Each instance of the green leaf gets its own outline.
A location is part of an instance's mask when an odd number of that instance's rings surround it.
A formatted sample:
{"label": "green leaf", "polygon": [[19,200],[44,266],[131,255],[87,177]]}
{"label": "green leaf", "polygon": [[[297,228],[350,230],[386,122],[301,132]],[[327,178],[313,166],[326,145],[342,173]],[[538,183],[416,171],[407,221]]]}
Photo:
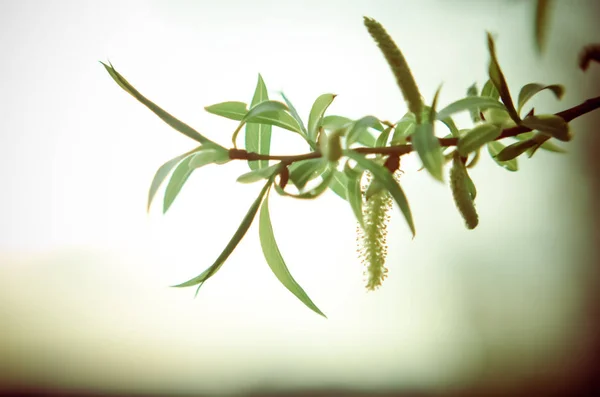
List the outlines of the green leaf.
{"label": "green leaf", "polygon": [[237,178],[237,182],[242,183],[253,183],[261,180],[270,178],[276,170],[281,169],[282,165],[279,163],[273,165],[269,167],[256,169],[247,173],[243,174]]}
{"label": "green leaf", "polygon": [[105,68],[117,84],[123,89],[144,105],[174,129],[204,145],[205,146],[222,147],[199,133],[191,127],[177,119],[154,103],[146,98],[140,93],[122,76],[113,68],[112,63],[110,66],[100,62]]}
{"label": "green leaf", "polygon": [[295,162],[290,165],[290,173],[289,178],[296,187],[301,191],[309,181],[319,176],[325,169],[328,163],[321,158],[316,158]]}
{"label": "green leaf", "polygon": [[398,205],[405,218],[414,238],[415,234],[415,228],[411,212],[405,195],[398,183],[395,180],[390,172],[384,167],[358,153],[351,150],[346,150],[345,155],[355,161],[362,168],[370,171],[374,178],[374,180],[378,180],[392,196]]}
{"label": "green leaf", "polygon": [[328,163],[327,161],[327,167],[323,173],[321,174],[322,180],[316,187],[305,192],[298,194],[293,194],[286,192],[281,188],[277,185],[274,186],[279,194],[284,196],[288,196],[299,199],[314,199],[320,196],[329,186],[333,178],[335,169],[334,164]]}
{"label": "green leaf", "polygon": [[175,169],[167,186],[165,192],[163,206],[163,214],[166,213],[179,193],[189,177],[194,170],[208,164],[221,163],[229,161],[228,155],[225,160],[223,153],[227,153],[227,149],[208,149],[204,148],[185,158]]}
{"label": "green leaf", "polygon": [[[301,133],[301,130],[296,121],[290,114],[283,110],[279,110],[280,111],[267,112],[252,118],[252,122],[276,126],[297,133]],[[224,102],[209,106],[204,108],[207,112],[240,122],[248,112],[245,102]]]}
{"label": "green leaf", "polygon": [[393,127],[388,127],[382,132],[381,132],[376,141],[375,146],[376,147],[385,147],[389,138],[389,136]]}
{"label": "green leaf", "polygon": [[484,85],[482,89],[481,96],[484,97],[489,97],[498,100],[500,97],[499,93],[494,84],[489,78]]}
{"label": "green leaf", "polygon": [[502,161],[498,160],[497,156],[505,147],[505,145],[498,141],[494,141],[487,144],[488,151],[493,160],[499,165],[507,170],[514,172],[518,170],[518,162],[516,158],[511,159],[507,161]]}
{"label": "green leaf", "polygon": [[280,102],[271,100],[267,100],[257,104],[250,109],[242,119],[240,123],[234,132],[232,138],[232,142],[236,148],[236,144],[237,136],[242,127],[248,122],[257,122],[256,118],[259,116],[263,116],[271,112],[286,111],[288,110],[286,105]]}
{"label": "green leaf", "polygon": [[465,157],[470,153],[477,150],[485,144],[498,138],[503,130],[500,127],[493,124],[485,123],[476,126],[459,139],[457,149],[461,156]]}
{"label": "green leaf", "polygon": [[478,225],[479,219],[474,204],[474,199],[473,194],[474,186],[460,157],[459,153],[456,150],[454,153],[452,166],[450,170],[450,184],[453,196],[456,206],[464,220],[468,229],[473,229]]}
{"label": "green leaf", "polygon": [[183,283],[173,286],[174,287],[185,287],[198,285],[197,295],[199,289],[205,281],[214,275],[220,268],[237,246],[248,230],[258,210],[265,195],[273,182],[275,175],[274,173],[269,179],[259,194],[257,198],[253,203],[244,217],[240,225],[225,248],[213,264],[207,269],[199,275]]}
{"label": "green leaf", "polygon": [[[272,130],[271,125],[247,122],[245,134],[245,149],[250,152],[267,155],[270,153],[271,135]],[[260,74],[259,73],[257,84],[251,104],[251,107],[254,107],[260,103],[269,100],[266,86]],[[269,166],[269,160],[259,160],[257,161],[248,161],[249,169],[254,170],[261,168],[265,168]]]}
{"label": "green leaf", "polygon": [[362,206],[363,202],[361,186],[361,181],[363,173],[363,170],[356,170],[351,168],[347,161],[344,167],[344,173],[347,177],[347,198],[353,212],[361,228],[364,230],[365,228],[363,217],[363,211]]}
{"label": "green leaf", "polygon": [[521,121],[523,125],[533,130],[537,130],[564,142],[570,141],[572,137],[570,133],[568,124],[565,120],[558,116],[550,114],[546,115],[530,116]]}
{"label": "green leaf", "polygon": [[500,161],[506,161],[514,159],[529,149],[535,147],[538,143],[533,139],[529,139],[531,140],[527,140],[514,143],[508,146],[503,149],[497,154],[495,158]]}
{"label": "green leaf", "polygon": [[393,137],[392,135],[391,145],[397,145],[406,144],[408,135],[409,136],[414,132],[416,124],[416,119],[413,113],[409,113],[405,114],[401,120],[397,122],[395,127]]}
{"label": "green leaf", "polygon": [[316,142],[317,138],[318,130],[320,126],[321,121],[325,112],[335,98],[336,94],[323,94],[316,99],[311,109],[308,122],[308,137],[309,141]]}
{"label": "green leaf", "polygon": [[498,62],[495,51],[495,45],[491,35],[488,31],[487,35],[489,52],[491,58],[489,68],[489,76],[499,93],[501,99],[514,122],[518,124],[520,123],[520,118],[514,106],[508,87],[507,83]]}
{"label": "green leaf", "polygon": [[347,147],[348,147],[357,141],[360,135],[366,132],[368,128],[373,128],[377,129],[381,131],[383,130],[381,123],[376,117],[372,116],[366,116],[354,122],[347,135],[346,142]]}
{"label": "green leaf", "polygon": [[321,126],[325,129],[331,131],[341,129],[345,127],[349,127],[354,121],[344,116],[332,115],[328,115],[322,118]]}
{"label": "green leaf", "polygon": [[417,124],[414,132],[411,136],[411,141],[419,156],[424,166],[433,177],[439,181],[443,181],[443,174],[442,170],[444,162],[444,159],[441,146],[438,139],[434,134],[432,123],[426,123],[422,124]]}
{"label": "green leaf", "polygon": [[202,146],[198,146],[198,147],[190,151],[178,156],[170,160],[165,163],[159,168],[155,174],[150,187],[148,196],[147,211],[149,211],[153,199],[158,189],[164,180],[175,166],[183,159],[192,154],[205,148]]}
{"label": "green leaf", "polygon": [[[558,153],[565,153],[568,151],[563,148],[549,141],[546,141],[541,144],[541,148],[547,151]],[[530,131],[518,135],[513,138],[515,138],[522,141],[525,140],[533,138],[536,134],[534,131]]]}
{"label": "green leaf", "polygon": [[332,175],[332,178],[329,184],[329,189],[335,193],[338,196],[344,200],[347,200],[348,193],[347,192],[347,176],[343,173],[334,168]]}
{"label": "green leaf", "polygon": [[417,124],[421,122],[421,113],[423,106],[422,98],[415,80],[407,63],[402,53],[393,40],[385,30],[381,24],[373,19],[364,16],[364,23],[373,39],[374,39],[384,56],[394,75],[408,106],[409,110],[416,115]]}
{"label": "green leaf", "polygon": [[306,139],[307,136],[307,130],[301,118],[293,105],[289,99],[287,98],[283,92],[281,92],[281,95],[289,109],[290,113],[300,128],[300,131]]}
{"label": "green leaf", "polygon": [[564,86],[556,84],[550,85],[544,85],[535,83],[531,83],[523,86],[519,92],[518,101],[518,113],[520,114],[522,109],[526,102],[539,92],[547,89],[553,92],[557,99],[562,99],[565,91]]}
{"label": "green leaf", "polygon": [[292,276],[286,265],[275,240],[271,221],[268,206],[268,193],[262,204],[259,217],[259,233],[262,250],[267,263],[279,281],[304,304],[313,311],[325,317],[324,313],[318,308]]}
{"label": "green leaf", "polygon": [[469,96],[456,101],[448,105],[437,113],[437,119],[441,120],[454,114],[459,112],[477,110],[482,111],[489,108],[494,108],[505,109],[505,106],[500,102],[492,98],[483,96]]}
{"label": "green leaf", "polygon": [[452,137],[458,137],[460,136],[459,131],[456,125],[451,117],[448,117],[441,120],[440,121],[444,124],[446,125],[450,132]]}

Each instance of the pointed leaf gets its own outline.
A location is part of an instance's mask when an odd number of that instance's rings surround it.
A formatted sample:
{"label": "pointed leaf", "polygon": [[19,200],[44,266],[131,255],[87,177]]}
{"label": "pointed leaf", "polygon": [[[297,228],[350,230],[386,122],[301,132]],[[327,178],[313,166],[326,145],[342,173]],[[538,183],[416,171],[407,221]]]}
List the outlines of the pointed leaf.
{"label": "pointed leaf", "polygon": [[[252,122],[276,126],[293,132],[301,133],[301,130],[296,121],[290,114],[283,110],[279,110],[280,111],[267,112],[252,118]],[[234,120],[241,121],[248,112],[245,102],[224,102],[205,107],[205,110],[210,113]]]}
{"label": "pointed leaf", "polygon": [[500,127],[493,124],[485,123],[476,126],[459,139],[457,149],[461,156],[466,157],[470,153],[477,150],[482,146],[487,143],[494,140],[499,137],[502,131]]}
{"label": "pointed leaf", "polygon": [[112,67],[101,62],[110,75],[119,86],[144,105],[174,129],[206,146],[220,147],[221,146],[205,137],[191,127],[177,119],[154,103],[146,98],[140,93],[122,76]]}
{"label": "pointed leaf", "polygon": [[518,98],[518,113],[521,113],[522,108],[527,102],[530,99],[539,92],[547,89],[553,92],[557,99],[562,99],[565,91],[564,86],[556,84],[550,85],[544,85],[535,83],[531,83],[523,86],[520,91]]}
{"label": "pointed leaf", "polygon": [[476,110],[482,111],[489,108],[494,108],[505,109],[505,106],[500,102],[492,98],[483,96],[469,96],[456,101],[450,104],[438,112],[436,119],[441,120],[458,112]]}
{"label": "pointed leaf", "polygon": [[415,235],[415,228],[411,212],[405,195],[401,188],[392,175],[386,168],[367,158],[362,155],[351,150],[347,150],[345,155],[355,161],[362,168],[370,171],[374,178],[374,180],[378,180],[384,187],[390,193],[402,212],[414,237]]}
{"label": "pointed leaf", "polygon": [[294,119],[300,128],[298,132],[302,133],[304,137],[307,137],[307,130],[301,118],[293,105],[285,95],[282,91],[281,95],[289,109],[291,115]]}
{"label": "pointed leaf", "polygon": [[443,174],[442,170],[444,162],[443,152],[438,139],[434,134],[432,123],[425,123],[423,124],[417,124],[414,132],[411,136],[411,141],[419,156],[424,166],[433,177],[439,181],[443,181]]}
{"label": "pointed leaf", "polygon": [[242,127],[248,122],[256,122],[256,118],[259,116],[263,116],[271,112],[287,111],[286,105],[280,102],[271,100],[267,100],[262,102],[261,102],[251,108],[248,112],[242,119],[240,123],[234,132],[232,138],[232,142],[236,148],[236,144],[237,136]]}
{"label": "pointed leaf", "polygon": [[[472,122],[477,123],[481,121],[481,118],[480,114],[481,110],[477,107],[469,110]],[[474,83],[468,88],[467,92],[467,96],[470,97],[474,97],[478,96],[478,91],[476,83]]]}
{"label": "pointed leaf", "polygon": [[484,97],[488,97],[492,98],[496,100],[499,100],[500,96],[498,91],[494,85],[494,84],[489,78],[484,85],[481,92],[481,96]]}
{"label": "pointed leaf", "polygon": [[511,159],[507,161],[502,161],[498,160],[497,156],[505,147],[505,145],[498,141],[494,141],[487,144],[488,151],[490,155],[496,163],[507,170],[515,172],[518,171],[518,162],[516,158]]}
{"label": "pointed leaf", "polygon": [[237,246],[248,230],[257,212],[266,193],[273,182],[275,175],[272,175],[263,188],[243,219],[240,225],[223,251],[211,266],[199,275],[183,283],[173,286],[174,287],[185,287],[198,285],[198,290],[203,283],[217,272],[233,251]]}
{"label": "pointed leaf", "polygon": [[219,151],[212,149],[203,149],[185,158],[177,167],[174,171],[168,184],[165,191],[163,206],[163,213],[167,212],[189,177],[194,170],[208,164],[213,164],[223,160],[223,150],[226,154],[228,152],[224,149]]}
{"label": "pointed leaf", "polygon": [[381,131],[383,130],[381,123],[376,117],[372,116],[366,116],[361,118],[354,122],[347,135],[346,142],[347,147],[348,147],[357,141],[360,135],[366,132],[368,128],[373,128],[377,129]]}
{"label": "pointed leaf", "polygon": [[316,99],[311,109],[308,121],[308,129],[307,129],[309,141],[316,142],[317,138],[318,130],[324,114],[327,109],[335,98],[336,94],[323,94]]}
{"label": "pointed leaf", "polygon": [[[568,151],[567,150],[557,145],[550,141],[546,141],[541,144],[541,148],[547,151],[558,153],[565,153]],[[536,134],[534,131],[525,132],[514,137],[520,141],[525,140],[533,138]]]}
{"label": "pointed leaf", "polygon": [[409,112],[410,113],[405,114],[401,120],[397,122],[395,127],[393,137],[392,135],[391,145],[397,145],[406,144],[407,138],[414,132],[416,124],[416,119],[414,114]]}
{"label": "pointed leaf", "polygon": [[508,146],[503,149],[497,154],[495,158],[500,161],[506,161],[514,159],[525,152],[529,149],[535,147],[538,143],[533,139],[529,139],[531,140],[527,140],[514,143]]}
{"label": "pointed leaf", "polygon": [[340,171],[336,169],[334,169],[332,174],[332,178],[329,184],[329,189],[335,193],[338,196],[344,200],[347,200],[348,193],[347,192],[347,183],[348,183],[346,175]]}
{"label": "pointed leaf", "polygon": [[[271,125],[248,122],[247,121],[245,135],[245,149],[250,152],[267,155],[270,153],[271,135],[272,130]],[[259,74],[257,84],[251,104],[251,107],[254,107],[260,103],[268,100],[268,94],[266,86],[260,74]],[[269,166],[269,160],[259,160],[257,161],[248,161],[249,169],[254,170],[261,168],[265,168]]]}
{"label": "pointed leaf", "polygon": [[347,161],[344,167],[344,173],[347,177],[348,180],[347,185],[347,199],[356,218],[361,228],[364,230],[365,228],[363,217],[363,208],[362,210],[363,201],[361,185],[361,181],[363,173],[363,170],[359,169],[352,169]]}
{"label": "pointed leaf", "polygon": [[530,116],[522,121],[522,125],[523,125],[534,130],[538,130],[559,140],[564,141],[570,141],[572,137],[570,133],[568,124],[565,120],[558,116],[549,114],[549,115]]}
{"label": "pointed leaf", "polygon": [[253,183],[262,180],[270,178],[271,176],[276,170],[281,169],[281,163],[273,165],[269,167],[256,169],[247,173],[243,174],[237,178],[237,182],[242,183]]}
{"label": "pointed leaf", "polygon": [[277,245],[274,235],[268,207],[268,194],[267,194],[261,207],[259,218],[259,233],[262,250],[267,263],[279,281],[304,304],[316,313],[326,317],[321,311],[313,302],[302,288],[291,275]]}
{"label": "pointed leaf", "polygon": [[324,170],[327,164],[322,158],[314,158],[316,159],[311,159],[295,162],[290,167],[290,174],[289,178],[296,187],[301,191],[309,181],[319,176]]}
{"label": "pointed leaf", "polygon": [[495,45],[491,33],[487,32],[488,46],[491,58],[489,66],[489,76],[497,90],[509,114],[515,123],[519,124],[520,118],[514,106],[508,87],[507,83],[498,62],[495,51]]}
{"label": "pointed leaf", "polygon": [[326,163],[327,167],[321,175],[322,180],[317,186],[305,192],[298,194],[293,194],[286,192],[281,188],[277,185],[274,186],[279,194],[284,196],[288,196],[299,199],[314,199],[320,196],[329,186],[333,178],[335,169],[334,165],[330,163]]}
{"label": "pointed leaf", "polygon": [[198,147],[188,152],[181,155],[177,156],[163,164],[157,171],[151,183],[151,186],[149,190],[147,207],[147,211],[149,211],[153,199],[158,189],[164,180],[175,166],[183,159],[197,151],[202,150],[204,146],[198,146]]}

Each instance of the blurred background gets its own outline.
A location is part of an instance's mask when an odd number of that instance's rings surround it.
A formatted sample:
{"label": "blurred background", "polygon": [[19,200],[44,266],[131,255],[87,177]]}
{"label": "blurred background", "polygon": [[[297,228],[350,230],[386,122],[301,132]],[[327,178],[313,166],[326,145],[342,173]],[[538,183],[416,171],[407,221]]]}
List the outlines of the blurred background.
{"label": "blurred background", "polygon": [[[235,179],[248,168],[242,161],[195,171],[167,215],[161,215],[160,201],[146,214],[147,190],[158,166],[196,144],[173,130],[116,85],[98,61],[108,61],[144,95],[212,139],[226,146],[237,123],[206,113],[202,107],[224,101],[250,102],[259,72],[274,99],[283,90],[305,118],[316,96],[329,91],[338,95],[328,113],[357,118],[370,114],[395,122],[406,112],[405,103],[383,58],[362,24],[364,14],[381,21],[402,50],[428,103],[441,82],[440,108],[461,97],[474,81],[481,87],[487,78],[486,30],[495,35],[499,60],[514,96],[528,82],[564,84],[568,90],[560,103],[547,91],[530,101],[539,114],[560,111],[598,95],[600,67],[593,63],[586,74],[576,67],[581,47],[600,40],[599,7],[595,0],[555,1],[545,54],[536,53],[533,38],[534,2],[522,0],[354,1],[20,1],[0,0],[0,264],[0,394],[173,395],[597,395],[600,363],[598,258],[600,213],[597,207],[600,145],[597,112],[572,122],[575,138],[564,155],[538,151],[533,159],[521,158],[519,173],[500,169],[486,154],[471,175],[478,189],[479,228],[467,231],[447,188],[422,171],[414,155],[403,160],[402,184],[410,202],[418,233],[414,241],[396,208],[389,231],[389,276],[377,292],[365,291],[362,265],[356,256],[355,223],[350,207],[331,192],[309,203],[273,195],[270,203],[276,239],[291,272],[328,319],[311,312],[277,281],[262,256],[255,224],[218,274],[203,286],[196,300],[193,289],[168,288],[201,273],[220,254],[261,187],[236,184]],[[297,154],[300,141],[288,131],[273,129],[272,153]],[[467,114],[456,119],[468,129]]]}

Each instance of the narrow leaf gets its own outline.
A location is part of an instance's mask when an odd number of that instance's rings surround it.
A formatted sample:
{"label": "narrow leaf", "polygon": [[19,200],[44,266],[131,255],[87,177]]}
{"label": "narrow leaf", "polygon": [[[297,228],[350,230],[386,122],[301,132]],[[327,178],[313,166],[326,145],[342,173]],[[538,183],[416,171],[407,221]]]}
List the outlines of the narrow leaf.
{"label": "narrow leaf", "polygon": [[439,181],[443,181],[443,174],[442,170],[444,162],[443,152],[438,139],[434,134],[432,123],[417,124],[415,130],[411,137],[411,141],[419,156],[424,166],[433,177]]}
{"label": "narrow leaf", "polygon": [[413,113],[409,113],[405,114],[401,120],[397,122],[392,136],[391,145],[397,145],[406,144],[407,138],[414,132],[416,123],[416,119]]}
{"label": "narrow leaf", "polygon": [[327,164],[322,158],[314,158],[316,159],[311,159],[295,162],[290,167],[290,176],[289,178],[296,187],[301,191],[309,181],[319,176],[324,170]]}
{"label": "narrow leaf", "polygon": [[363,210],[362,206],[363,202],[361,186],[361,179],[363,174],[363,170],[356,170],[351,168],[347,161],[344,167],[344,173],[347,177],[348,180],[347,185],[347,191],[348,201],[355,216],[361,228],[364,230],[365,228],[363,216]]}
{"label": "narrow leaf", "polygon": [[[250,152],[267,155],[270,153],[271,133],[271,125],[248,122],[247,121],[245,133],[245,149]],[[266,86],[260,74],[259,74],[257,84],[251,104],[252,108],[260,103],[269,100]],[[259,160],[257,161],[248,161],[249,169],[254,170],[261,168],[265,168],[269,166],[269,160]]]}
{"label": "narrow leaf", "polygon": [[307,137],[307,130],[301,118],[295,108],[291,102],[285,95],[282,91],[281,95],[289,109],[290,113],[297,123],[300,128],[300,132],[302,133],[304,137]]}
{"label": "narrow leaf", "polygon": [[[267,112],[252,118],[252,122],[276,126],[297,133],[301,133],[301,130],[296,120],[288,113],[284,110],[278,110],[280,111]],[[205,107],[205,110],[210,113],[234,120],[241,121],[248,112],[245,102],[224,102]]]}
{"label": "narrow leaf", "polygon": [[251,108],[242,119],[240,123],[234,132],[232,138],[232,142],[236,148],[236,144],[237,136],[242,127],[248,122],[256,122],[256,116],[263,116],[268,113],[272,112],[276,112],[284,110],[287,111],[286,105],[280,102],[271,100],[267,100],[262,102],[261,102]]}
{"label": "narrow leaf", "polygon": [[508,86],[497,59],[495,51],[495,45],[491,35],[488,31],[487,35],[489,52],[491,58],[488,71],[490,79],[496,87],[503,102],[509,114],[515,123],[519,124],[520,118],[515,108],[509,91]]}
{"label": "narrow leaf", "polygon": [[[481,110],[477,107],[469,110],[472,122],[477,123],[481,121],[481,118],[480,114]],[[467,90],[467,96],[470,97],[474,97],[478,96],[478,91],[476,83],[473,83]]]}
{"label": "narrow leaf", "polygon": [[498,160],[497,156],[505,147],[505,145],[498,141],[494,141],[487,144],[488,151],[490,155],[496,163],[507,170],[514,172],[518,170],[518,162],[516,158],[505,161]]}
{"label": "narrow leaf", "polygon": [[168,161],[161,166],[156,172],[151,183],[148,196],[147,211],[149,211],[153,199],[158,189],[162,183],[171,171],[181,160],[197,151],[202,150],[204,146],[200,146],[188,152],[178,156]]}
{"label": "narrow leaf", "polygon": [[274,235],[268,207],[268,192],[261,206],[259,218],[259,233],[262,250],[267,263],[279,281],[304,304],[316,313],[326,317],[322,311],[317,307],[302,288],[291,275],[277,245]]}
{"label": "narrow leaf", "polygon": [[522,121],[522,125],[532,129],[538,130],[559,140],[565,142],[570,141],[572,137],[570,133],[568,123],[559,116],[548,114],[549,115],[529,116]]}
{"label": "narrow leaf", "polygon": [[[547,151],[558,153],[565,153],[568,151],[567,150],[557,145],[550,141],[546,141],[541,144],[541,148]],[[525,140],[533,138],[536,134],[534,131],[528,131],[530,132],[523,133],[516,136],[514,137],[517,139],[522,141]]]}
{"label": "narrow leaf", "polygon": [[340,171],[336,169],[334,169],[332,174],[332,178],[329,184],[329,189],[335,193],[338,196],[344,200],[347,200],[348,195],[347,190],[347,183],[348,183],[346,175]]}
{"label": "narrow leaf", "polygon": [[520,114],[523,107],[527,102],[530,99],[539,92],[547,89],[553,92],[557,99],[562,99],[565,91],[564,86],[556,84],[550,85],[544,85],[535,83],[531,83],[523,86],[519,92],[518,101],[518,113]]}
{"label": "narrow leaf", "polygon": [[456,101],[448,105],[437,113],[437,119],[441,120],[454,114],[459,112],[477,110],[482,111],[489,108],[494,108],[505,109],[505,106],[500,102],[492,98],[483,96],[469,96]]}
{"label": "narrow leaf", "polygon": [[237,178],[237,182],[242,183],[253,183],[261,180],[270,178],[273,173],[277,170],[281,168],[281,163],[273,165],[269,167],[256,169],[247,173],[243,174]]}
{"label": "narrow leaf", "polygon": [[499,137],[502,131],[500,127],[493,124],[486,123],[478,125],[465,134],[464,136],[460,138],[457,147],[458,151],[461,156],[466,157],[470,153],[477,150],[482,146],[487,143],[494,140]]}
{"label": "narrow leaf", "polygon": [[144,105],[170,126],[188,137],[197,141],[206,146],[220,147],[221,146],[205,137],[191,127],[177,119],[154,103],[146,98],[140,93],[121,75],[112,67],[101,62],[110,75],[119,86]]}
{"label": "narrow leaf", "polygon": [[383,130],[381,123],[376,117],[372,116],[366,116],[354,122],[347,135],[346,141],[347,147],[348,147],[357,141],[360,135],[366,132],[368,128],[373,128],[377,129],[381,131]]}
{"label": "narrow leaf", "polygon": [[470,188],[469,183],[470,179],[458,152],[454,152],[453,163],[450,172],[450,184],[454,200],[457,207],[465,222],[468,229],[473,229],[477,226],[479,222],[473,199],[474,199],[472,190],[474,186]]}
{"label": "narrow leaf", "polygon": [[349,150],[345,152],[346,156],[354,160],[362,168],[370,171],[375,179],[378,180],[391,195],[398,205],[405,218],[414,238],[415,234],[415,228],[411,212],[405,194],[390,172],[384,167],[356,152]]}
{"label": "narrow leaf", "polygon": [[311,109],[308,121],[308,137],[309,141],[316,142],[317,138],[318,130],[320,126],[323,116],[325,112],[335,98],[336,94],[323,94],[316,99]]}
{"label": "narrow leaf", "polygon": [[499,93],[494,84],[489,78],[484,85],[481,92],[481,96],[484,97],[489,97],[498,100],[500,97]]}
{"label": "narrow leaf", "polygon": [[533,139],[529,139],[531,140],[527,140],[514,143],[508,146],[503,149],[494,157],[500,161],[506,161],[514,159],[529,149],[537,146],[537,142]]}
{"label": "narrow leaf", "polygon": [[248,230],[257,212],[266,193],[273,182],[275,175],[272,175],[263,188],[256,199],[253,203],[244,217],[240,225],[223,251],[211,266],[199,275],[183,283],[173,286],[174,287],[185,287],[198,285],[198,290],[203,283],[217,272],[233,251],[237,246]]}

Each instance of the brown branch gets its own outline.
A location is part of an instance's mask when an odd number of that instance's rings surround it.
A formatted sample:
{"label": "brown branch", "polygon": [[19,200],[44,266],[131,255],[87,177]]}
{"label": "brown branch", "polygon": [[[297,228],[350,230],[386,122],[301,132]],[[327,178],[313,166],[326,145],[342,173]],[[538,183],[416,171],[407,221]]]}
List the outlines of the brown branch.
{"label": "brown branch", "polygon": [[[246,160],[279,160],[290,164],[294,162],[310,159],[319,158],[323,155],[318,151],[297,155],[264,155],[240,149],[229,149],[229,156],[231,159]],[[573,107],[555,114],[564,119],[567,123],[583,115],[600,108],[600,97],[596,97],[587,100],[579,105]],[[402,155],[409,153],[413,150],[413,146],[410,144],[392,146],[375,148],[363,147],[351,149],[359,153],[369,154]],[[501,134],[496,140],[513,137],[526,132],[531,131],[531,129],[523,126],[515,126],[503,130]],[[438,138],[442,147],[451,147],[457,145],[459,138]]]}

